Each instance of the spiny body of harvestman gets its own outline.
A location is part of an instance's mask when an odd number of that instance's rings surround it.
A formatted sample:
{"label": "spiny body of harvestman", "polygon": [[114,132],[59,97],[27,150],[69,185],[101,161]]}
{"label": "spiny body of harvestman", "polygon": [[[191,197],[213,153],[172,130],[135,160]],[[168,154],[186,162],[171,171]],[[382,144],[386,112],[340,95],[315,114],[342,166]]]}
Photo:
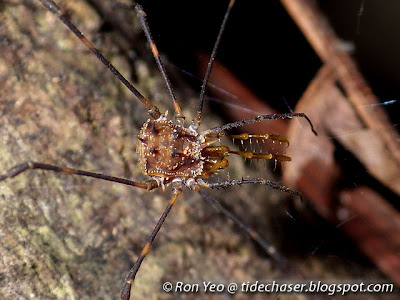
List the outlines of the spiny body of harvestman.
{"label": "spiny body of harvestman", "polygon": [[301,113],[262,115],[202,131],[199,130],[206,87],[218,46],[230,12],[234,4],[234,0],[230,2],[220,29],[203,82],[196,116],[188,127],[184,126],[185,117],[182,112],[168,79],[157,49],[153,41],[145,19],[146,15],[139,4],[135,8],[155,59],[164,79],[172,99],[175,113],[175,119],[171,120],[131,85],[115,68],[82,34],[61,11],[57,5],[51,0],[39,0],[46,8],[57,16],[114,74],[142,103],[146,108],[151,118],[147,120],[140,131],[137,142],[137,151],[144,174],[152,178],[145,182],[139,182],[117,177],[70,168],[36,162],[26,162],[15,166],[6,173],[0,176],[0,181],[17,176],[26,170],[35,169],[48,170],[68,174],[81,175],[119,183],[148,190],[172,185],[173,194],[157,224],[140,254],[135,264],[127,276],[121,295],[121,299],[129,299],[131,288],[137,273],[149,249],[172,207],[182,192],[183,185],[197,192],[205,199],[238,225],[271,256],[284,265],[284,260],[259,234],[242,222],[234,215],[205,193],[202,189],[225,187],[244,184],[264,184],[278,190],[300,196],[300,192],[291,190],[264,179],[244,180],[230,180],[219,183],[209,183],[203,180],[228,167],[228,156],[233,154],[252,159],[273,159],[277,161],[289,161],[290,157],[262,152],[258,153],[246,151],[235,151],[226,146],[215,146],[221,136],[227,136],[240,140],[265,140],[269,139],[283,143],[289,143],[284,137],[278,135],[260,134],[256,135],[248,134],[231,135],[227,131],[250,123],[283,118],[303,117],[310,123],[311,129],[315,132],[310,121],[305,114]]}

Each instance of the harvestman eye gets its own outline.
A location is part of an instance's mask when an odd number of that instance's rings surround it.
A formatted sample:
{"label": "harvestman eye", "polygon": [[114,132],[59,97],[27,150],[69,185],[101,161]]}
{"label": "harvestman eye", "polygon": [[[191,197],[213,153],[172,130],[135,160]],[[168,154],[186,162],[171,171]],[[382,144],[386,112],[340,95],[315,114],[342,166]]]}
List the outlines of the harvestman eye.
{"label": "harvestman eye", "polygon": [[61,173],[85,176],[118,183],[150,191],[162,187],[172,186],[172,194],[157,224],[148,238],[136,262],[126,277],[121,294],[121,299],[130,299],[131,290],[137,273],[159,231],[173,206],[182,193],[184,187],[200,194],[202,198],[212,205],[241,228],[270,256],[284,268],[288,268],[286,261],[277,251],[254,230],[245,224],[237,217],[208,195],[204,190],[246,184],[261,184],[297,196],[302,197],[300,192],[278,185],[273,182],[260,178],[235,180],[229,180],[218,183],[208,183],[207,179],[229,166],[229,156],[236,155],[248,159],[274,160],[281,162],[291,161],[291,157],[263,152],[231,150],[228,146],[218,144],[221,137],[226,136],[242,141],[261,141],[270,140],[288,144],[287,139],[279,135],[266,134],[229,134],[230,130],[247,124],[266,120],[287,119],[298,117],[306,119],[310,125],[312,131],[316,134],[311,122],[304,113],[297,113],[262,115],[247,119],[204,130],[200,129],[202,122],[202,113],[206,87],[219,44],[230,13],[234,5],[234,0],[230,0],[217,37],[203,81],[202,85],[195,118],[190,122],[186,121],[163,66],[159,53],[151,35],[146,19],[146,15],[140,5],[136,4],[135,9],[159,69],[163,77],[173,103],[175,117],[170,119],[138,91],[93,45],[67,17],[52,0],[38,0],[50,11],[56,15],[87,47],[135,96],[144,106],[148,110],[149,118],[142,127],[137,138],[136,149],[143,173],[149,176],[149,180],[143,182],[70,168],[30,161],[16,165],[0,176],[0,181],[17,176],[26,171],[36,169]]}

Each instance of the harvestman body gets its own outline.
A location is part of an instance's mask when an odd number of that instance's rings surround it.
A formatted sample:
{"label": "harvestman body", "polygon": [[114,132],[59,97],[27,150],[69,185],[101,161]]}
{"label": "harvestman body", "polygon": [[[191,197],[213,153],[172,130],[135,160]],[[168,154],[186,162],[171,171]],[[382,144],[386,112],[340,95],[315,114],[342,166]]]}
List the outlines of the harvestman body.
{"label": "harvestman body", "polygon": [[152,53],[163,76],[173,102],[175,114],[175,120],[170,120],[155,106],[135,89],[130,82],[118,72],[115,68],[82,34],[61,11],[57,5],[51,0],[38,0],[50,11],[56,15],[97,57],[142,103],[146,107],[151,118],[145,122],[140,131],[137,141],[137,151],[143,173],[152,178],[145,182],[138,182],[126,179],[64,167],[35,162],[26,162],[15,166],[6,173],[0,176],[0,181],[14,177],[29,169],[39,169],[91,177],[149,190],[172,185],[173,189],[173,194],[157,224],[148,239],[135,264],[127,276],[121,295],[121,299],[129,299],[132,285],[143,260],[172,207],[182,192],[183,185],[197,192],[205,199],[238,225],[272,257],[285,267],[285,260],[263,239],[252,229],[243,223],[234,215],[206,194],[200,188],[215,188],[254,183],[267,185],[275,189],[295,195],[301,196],[300,192],[291,190],[264,179],[244,180],[231,180],[219,183],[208,183],[204,180],[221,170],[229,166],[228,155],[233,154],[252,159],[274,159],[278,161],[291,161],[290,157],[265,153],[259,153],[244,151],[234,151],[226,146],[214,146],[220,137],[227,136],[241,140],[263,140],[270,139],[284,143],[289,143],[286,139],[278,135],[260,134],[256,135],[246,134],[233,135],[225,132],[233,128],[256,122],[281,118],[303,117],[308,121],[313,132],[315,132],[310,121],[306,115],[301,113],[262,115],[203,131],[199,131],[205,92],[213,61],[227,20],[235,0],[230,0],[229,5],[219,32],[203,82],[196,117],[187,128],[184,124],[185,119],[168,79],[157,49],[153,41],[145,19],[146,15],[139,4],[135,8],[149,43]]}

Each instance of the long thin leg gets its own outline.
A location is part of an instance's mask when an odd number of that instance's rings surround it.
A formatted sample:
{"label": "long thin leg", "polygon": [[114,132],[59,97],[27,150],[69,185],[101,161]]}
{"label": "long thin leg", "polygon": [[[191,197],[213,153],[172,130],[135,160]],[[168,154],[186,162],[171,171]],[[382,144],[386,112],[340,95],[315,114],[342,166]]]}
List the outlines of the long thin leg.
{"label": "long thin leg", "polygon": [[203,186],[209,188],[224,188],[230,186],[248,184],[261,184],[269,186],[271,188],[297,196],[299,196],[302,200],[302,193],[298,191],[289,189],[289,188],[282,186],[279,185],[274,182],[262,178],[258,178],[256,179],[252,179],[248,180],[244,179],[238,180],[230,180],[222,182],[216,183],[207,183]]}
{"label": "long thin leg", "polygon": [[204,191],[200,190],[198,192],[203,198],[205,200],[216,208],[227,217],[233,221],[237,225],[247,233],[260,247],[280,265],[284,270],[288,271],[290,270],[289,265],[286,259],[278,253],[278,251],[258,234],[256,231],[245,224],[238,218],[232,213],[204,192]]}
{"label": "long thin leg", "polygon": [[176,97],[173,91],[172,86],[169,80],[167,75],[157,48],[154,42],[148,25],[146,19],[146,15],[142,8],[142,6],[136,3],[135,9],[140,21],[142,28],[149,43],[153,55],[156,61],[158,67],[161,73],[166,85],[172,99],[173,104],[175,112],[175,117],[182,125],[185,118],[181,111],[181,109],[179,105]]}
{"label": "long thin leg", "polygon": [[279,114],[259,115],[257,116],[252,118],[243,120],[236,122],[230,123],[217,127],[212,128],[200,133],[205,136],[216,134],[217,134],[222,131],[227,130],[234,128],[235,128],[248,124],[258,122],[265,120],[284,119],[290,119],[294,117],[302,117],[306,119],[310,125],[312,131],[316,136],[317,134],[309,118],[303,113],[288,113],[286,114]]}
{"label": "long thin leg", "polygon": [[167,205],[157,224],[153,230],[141,252],[135,264],[129,272],[125,280],[121,294],[121,299],[126,300],[130,299],[131,288],[134,281],[137,273],[142,263],[157,235],[159,231],[176,201],[182,192],[181,184],[174,187],[173,194],[171,199]]}
{"label": "long thin leg", "polygon": [[212,68],[213,63],[216,56],[220,41],[224,31],[232,8],[236,0],[230,0],[227,10],[225,14],[215,43],[210,57],[205,75],[203,81],[200,94],[196,118],[192,121],[192,125],[196,130],[201,124],[201,119],[204,101],[205,96],[205,92],[210,75]]}
{"label": "long thin leg", "polygon": [[39,169],[39,170],[52,171],[60,173],[76,175],[85,176],[104,180],[123,184],[144,189],[150,190],[154,189],[158,187],[158,183],[154,180],[150,180],[145,182],[138,182],[123,178],[115,177],[99,173],[95,173],[82,170],[64,167],[36,162],[25,162],[15,166],[10,169],[4,174],[0,175],[0,182],[8,178],[12,178],[28,170]]}
{"label": "long thin leg", "polygon": [[161,114],[158,108],[150,103],[150,101],[141,94],[121,73],[103,56],[100,52],[80,31],[68,18],[52,0],[39,0],[49,11],[53,13],[74,33],[81,41],[112,73],[133,93],[144,105],[148,110],[148,112],[152,118],[157,119],[161,116]]}

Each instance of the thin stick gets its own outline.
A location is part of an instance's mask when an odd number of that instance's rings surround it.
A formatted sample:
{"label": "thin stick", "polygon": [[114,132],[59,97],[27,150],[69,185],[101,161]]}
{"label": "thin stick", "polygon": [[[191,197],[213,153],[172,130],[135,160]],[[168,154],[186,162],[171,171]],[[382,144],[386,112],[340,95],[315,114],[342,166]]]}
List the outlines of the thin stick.
{"label": "thin stick", "polygon": [[325,63],[331,65],[336,73],[337,79],[345,91],[355,111],[368,128],[380,133],[381,137],[397,164],[400,164],[400,149],[398,145],[399,136],[382,108],[376,105],[373,110],[369,109],[370,105],[378,104],[380,101],[374,94],[359,70],[356,64],[349,54],[339,48],[341,41],[329,24],[326,18],[318,7],[315,1],[305,0],[281,0],[282,4],[301,30],[321,59]]}

